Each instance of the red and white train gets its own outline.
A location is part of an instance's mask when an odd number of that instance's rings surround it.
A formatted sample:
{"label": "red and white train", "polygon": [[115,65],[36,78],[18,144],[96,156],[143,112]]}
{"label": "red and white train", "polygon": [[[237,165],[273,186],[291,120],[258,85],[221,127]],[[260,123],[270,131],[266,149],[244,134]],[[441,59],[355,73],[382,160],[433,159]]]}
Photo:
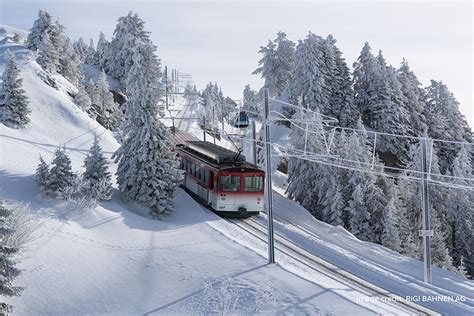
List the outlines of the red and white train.
{"label": "red and white train", "polygon": [[228,216],[240,216],[244,217],[257,214],[263,210],[265,173],[256,166],[246,161],[244,156],[232,151],[208,142],[200,141],[187,141],[177,146],[177,153],[181,160],[181,167],[185,172],[184,186],[186,190],[194,194],[206,205],[221,215]]}

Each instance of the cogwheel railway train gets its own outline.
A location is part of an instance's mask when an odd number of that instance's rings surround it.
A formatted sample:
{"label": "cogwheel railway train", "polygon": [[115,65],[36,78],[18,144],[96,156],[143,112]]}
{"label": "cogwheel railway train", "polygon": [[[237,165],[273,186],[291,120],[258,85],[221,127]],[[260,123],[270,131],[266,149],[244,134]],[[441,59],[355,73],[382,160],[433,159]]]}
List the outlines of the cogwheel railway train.
{"label": "cogwheel railway train", "polygon": [[187,191],[198,197],[203,204],[211,208],[219,215],[237,217],[246,217],[257,214],[263,210],[265,173],[256,166],[246,161],[244,156],[240,154],[208,142],[196,140],[189,140],[176,143],[176,151],[181,160],[181,168],[185,175],[183,185]]}

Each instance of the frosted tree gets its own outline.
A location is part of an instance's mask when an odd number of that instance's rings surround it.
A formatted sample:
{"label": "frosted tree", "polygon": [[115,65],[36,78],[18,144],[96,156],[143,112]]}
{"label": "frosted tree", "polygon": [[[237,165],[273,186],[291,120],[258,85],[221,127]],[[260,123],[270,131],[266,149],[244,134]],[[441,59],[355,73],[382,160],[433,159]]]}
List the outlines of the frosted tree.
{"label": "frosted tree", "polygon": [[[474,229],[473,225],[474,221],[473,209],[474,201],[474,196],[471,191],[462,189],[451,190],[448,207],[450,216],[454,222],[454,245],[453,254],[454,264],[458,266],[462,257],[465,259],[464,263],[467,270],[470,275],[474,275],[474,257],[472,244],[474,244]],[[462,179],[473,179],[473,170],[471,158],[472,153],[468,151],[467,146],[463,145],[460,150],[453,163],[453,176],[457,177],[456,183],[463,185],[470,185],[473,181]]]}
{"label": "frosted tree", "polygon": [[60,50],[59,51],[61,57],[59,61],[59,67],[58,71],[75,86],[80,86],[83,79],[83,75],[81,71],[80,64],[80,60],[73,48],[70,41],[68,37],[63,33],[61,36]]}
{"label": "frosted tree", "polygon": [[326,39],[326,43],[331,49],[331,55],[334,61],[333,75],[330,76],[331,82],[327,83],[331,86],[331,91],[330,104],[332,109],[331,112],[332,116],[338,118],[341,126],[348,127],[353,127],[357,124],[357,119],[360,115],[359,109],[356,106],[354,100],[354,92],[352,86],[352,81],[350,71],[345,60],[342,56],[342,53],[336,45],[335,46],[336,41],[330,34]]}
{"label": "frosted tree", "polygon": [[46,32],[43,36],[41,41],[38,47],[38,55],[37,60],[38,64],[42,66],[44,70],[49,71],[47,72],[53,73],[57,72],[60,66],[59,52],[56,47],[51,40],[50,34]]}
{"label": "frosted tree", "polygon": [[82,37],[75,41],[73,43],[73,48],[76,54],[76,55],[81,63],[84,63],[85,61],[86,56],[88,48],[87,43],[86,45]]}
{"label": "frosted tree", "polygon": [[10,127],[20,127],[24,126],[30,122],[29,115],[31,111],[29,108],[29,102],[22,84],[22,79],[19,77],[20,71],[14,54],[8,50],[4,53],[5,65],[5,69],[1,78],[2,82],[0,84],[0,122]]}
{"label": "frosted tree", "polygon": [[422,136],[427,129],[424,116],[426,93],[418,79],[414,73],[410,68],[407,61],[404,58],[397,72],[397,79],[400,84],[400,89],[403,94],[405,102],[404,107],[409,114],[409,127],[406,132],[414,136]]}
{"label": "frosted tree", "polygon": [[243,92],[243,109],[247,111],[253,112],[254,113],[249,113],[250,116],[257,116],[259,115],[261,111],[261,107],[259,106],[260,100],[258,93],[254,90],[251,89],[250,85],[246,85]]}
{"label": "frosted tree", "polygon": [[259,67],[252,74],[260,74],[265,81],[264,88],[268,88],[271,96],[278,97],[282,94],[291,76],[291,74],[295,60],[295,44],[286,38],[286,33],[279,31],[274,41],[269,40],[268,45],[260,48],[259,53],[263,55],[262,59],[259,62]]}
{"label": "frosted tree", "polygon": [[368,241],[371,240],[372,236],[369,225],[371,218],[365,202],[364,193],[365,187],[364,189],[363,184],[356,184],[355,188],[352,194],[351,199],[347,208],[349,215],[349,223],[351,232],[357,237],[362,240]]}
{"label": "frosted tree", "polygon": [[91,65],[94,65],[95,63],[96,50],[95,47],[93,39],[90,39],[89,45],[87,48],[87,50],[85,56],[84,63]]}
{"label": "frosted tree", "polygon": [[446,244],[446,231],[442,230],[441,223],[435,212],[431,209],[431,228],[434,232],[430,244],[432,260],[433,264],[439,267],[452,272],[457,272],[457,269],[453,265],[453,261]]}
{"label": "frosted tree", "polygon": [[98,39],[97,48],[95,54],[94,65],[98,66],[98,67],[103,69],[107,66],[109,57],[108,55],[109,51],[109,46],[110,44],[105,37],[105,35],[101,32],[100,31],[99,41]]}
{"label": "frosted tree", "polygon": [[398,193],[395,191],[392,195],[389,201],[385,207],[383,213],[383,232],[381,237],[381,241],[383,245],[395,251],[400,251],[400,245],[401,243],[399,234],[400,220],[399,211],[400,213],[401,207],[400,203],[398,200]]}
{"label": "frosted tree", "polygon": [[50,171],[50,182],[49,187],[51,191],[56,196],[60,191],[62,189],[72,186],[73,183],[76,176],[72,171],[71,161],[65,152],[65,149],[59,148],[56,150],[52,164],[53,165]]}
{"label": "frosted tree", "polygon": [[[289,96],[290,102],[296,104],[301,97],[302,103],[307,105],[309,109],[313,110],[317,108],[323,114],[327,114],[330,108],[328,96],[326,92],[325,79],[325,75],[322,71],[324,68],[324,56],[322,51],[323,39],[320,37],[310,32],[304,40],[299,42],[296,49],[296,57],[295,66],[292,78],[289,84]],[[288,109],[289,113],[293,112]]]}
{"label": "frosted tree", "polygon": [[[446,85],[441,82],[431,80],[431,84],[426,89],[427,92],[425,112],[426,122],[428,126],[428,133],[431,138],[464,141],[472,141],[472,131],[469,127],[465,118],[459,110],[459,104]],[[441,172],[445,173],[451,169],[459,148],[448,143],[436,142],[435,146],[438,151],[439,162]]]}
{"label": "frosted tree", "polygon": [[44,160],[41,154],[39,158],[40,162],[37,167],[35,176],[35,180],[38,186],[38,189],[42,196],[48,196],[52,195],[52,193],[50,189],[51,179],[51,174],[49,166]]}
{"label": "frosted tree", "polygon": [[[134,47],[132,59],[134,62],[126,73],[127,75],[125,82],[129,98],[125,104],[126,122],[122,131],[123,141],[115,156],[118,163],[117,176],[117,181],[121,192],[125,198],[150,209],[151,213],[158,216],[169,213],[173,210],[173,200],[176,188],[182,180],[182,175],[179,169],[179,164],[169,137],[169,131],[158,119],[158,115],[163,115],[160,100],[162,92],[160,64],[155,52],[156,48],[146,36],[145,40]],[[143,20],[138,23],[143,26]]]}
{"label": "frosted tree", "polygon": [[50,33],[53,26],[52,18],[50,14],[43,10],[39,10],[38,17],[34,22],[29,34],[28,35],[26,43],[27,48],[33,51],[37,50],[43,40],[44,35]]}
{"label": "frosted tree", "polygon": [[111,182],[111,175],[108,169],[108,164],[107,160],[103,155],[102,149],[100,145],[97,137],[96,137],[87,157],[85,159],[84,164],[85,170],[83,177],[87,182],[87,187],[86,192],[91,197],[98,200],[110,200],[112,187]]}
{"label": "frosted tree", "polygon": [[130,11],[127,15],[119,18],[110,44],[108,64],[106,68],[107,73],[117,79],[124,85],[129,72],[134,65],[133,55],[134,57],[135,48],[144,43],[150,42],[149,33],[144,30],[144,22],[139,18],[137,14]]}
{"label": "frosted tree", "polygon": [[88,94],[83,86],[80,86],[77,93],[74,98],[75,104],[85,112],[89,112],[91,108],[92,102]]}
{"label": "frosted tree", "polygon": [[[290,159],[288,165],[288,183],[287,192],[288,196],[298,202],[309,211],[318,219],[322,219],[322,208],[318,201],[322,198],[321,185],[318,181],[322,178],[321,166],[315,162],[298,159]],[[295,113],[295,118],[300,119],[304,118],[309,121],[308,126],[309,137],[305,138],[305,131],[293,125],[290,136],[292,148],[297,150],[298,155],[302,155],[304,152],[320,154],[324,153],[324,133],[320,115],[318,111],[314,113],[308,112],[304,110],[300,110]]]}
{"label": "frosted tree", "polygon": [[[14,210],[6,206],[4,202],[0,199],[0,276],[1,274],[0,283],[0,293],[3,297],[8,296],[18,296],[23,288],[15,286],[13,282],[20,274],[21,270],[16,267],[16,263],[15,256],[19,253],[19,248],[14,244],[8,242],[15,233],[15,228],[11,219],[14,215]],[[3,302],[0,302],[0,313],[5,314],[11,313],[13,307]]]}
{"label": "frosted tree", "polygon": [[107,80],[107,76],[103,69],[98,78],[92,91],[91,99],[92,103],[93,111],[96,117],[96,119],[100,124],[108,129],[113,130],[117,129],[120,123],[113,120],[112,117],[115,111],[117,111],[117,107],[113,99],[113,95],[110,91],[109,85]]}

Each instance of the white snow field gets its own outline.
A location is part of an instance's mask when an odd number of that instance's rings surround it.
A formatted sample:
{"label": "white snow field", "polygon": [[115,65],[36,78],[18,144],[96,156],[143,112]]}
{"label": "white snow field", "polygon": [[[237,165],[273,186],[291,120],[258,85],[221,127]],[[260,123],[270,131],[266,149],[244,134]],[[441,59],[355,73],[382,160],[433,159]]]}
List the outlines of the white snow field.
{"label": "white snow field", "polygon": [[[44,73],[23,47],[12,43],[0,44],[0,68],[6,47],[16,51],[32,111],[31,122],[25,129],[10,129],[0,124],[0,198],[12,199],[30,204],[31,211],[41,223],[35,238],[21,258],[23,273],[15,282],[26,288],[20,297],[3,299],[14,305],[16,315],[36,315],[107,314],[111,315],[194,314],[322,314],[327,315],[412,314],[416,311],[382,299],[366,289],[324,272],[301,267],[284,254],[277,251],[277,265],[267,265],[265,244],[202,207],[182,190],[178,190],[173,214],[158,220],[148,218],[122,201],[116,188],[112,201],[102,204],[93,211],[72,213],[61,203],[40,198],[34,180],[34,174],[40,153],[49,162],[58,145],[64,145],[76,171],[82,171],[82,162],[96,135],[108,156],[120,146],[112,134],[104,129],[74,105],[68,91],[75,91],[75,87],[58,75],[59,89],[54,89],[43,82]],[[360,278],[403,297],[411,295],[462,297],[461,302],[417,302],[438,312],[453,315],[468,315],[474,313],[473,283],[456,275],[434,268],[434,285],[427,287],[422,284],[422,264],[376,245],[359,241],[342,229],[316,221],[302,207],[282,196],[284,176],[277,173],[275,194],[276,232],[289,238],[318,257]],[[265,214],[254,218],[258,222],[265,221]]]}

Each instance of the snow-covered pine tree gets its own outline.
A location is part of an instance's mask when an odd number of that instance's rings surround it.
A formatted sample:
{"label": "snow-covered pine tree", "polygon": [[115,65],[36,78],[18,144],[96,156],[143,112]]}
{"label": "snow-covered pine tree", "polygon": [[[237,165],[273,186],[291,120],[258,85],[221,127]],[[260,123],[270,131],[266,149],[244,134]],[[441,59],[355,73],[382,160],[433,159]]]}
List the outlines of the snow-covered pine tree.
{"label": "snow-covered pine tree", "polygon": [[441,222],[437,215],[435,210],[431,209],[431,228],[434,232],[430,242],[431,255],[433,264],[448,271],[457,272],[457,269],[453,265],[453,261],[446,244],[446,231],[442,230]]}
{"label": "snow-covered pine tree", "polygon": [[85,112],[89,112],[92,104],[92,102],[88,94],[83,86],[80,86],[77,93],[74,98],[75,104]]}
{"label": "snow-covered pine tree", "polygon": [[95,54],[94,65],[95,65],[104,70],[108,63],[109,55],[108,57],[109,51],[109,46],[110,44],[105,37],[105,36],[102,31],[101,33],[100,31],[99,41],[98,39],[97,48]]}
{"label": "snow-covered pine tree", "polygon": [[[296,49],[296,57],[295,66],[292,78],[289,84],[288,91],[290,103],[296,104],[299,98],[303,98],[303,103],[307,104],[309,109],[313,110],[317,108],[323,114],[328,114],[330,107],[325,82],[325,75],[322,71],[324,68],[324,59],[322,47],[324,39],[310,32],[304,40],[299,42]],[[289,109],[286,111],[291,114],[293,112]]]}
{"label": "snow-covered pine tree", "polygon": [[35,176],[35,180],[38,186],[38,189],[42,196],[51,196],[52,192],[50,191],[51,175],[50,169],[48,164],[45,161],[41,155],[40,156],[39,158],[40,162],[37,167]]}
{"label": "snow-covered pine tree", "polygon": [[[169,138],[169,132],[157,117],[163,114],[162,104],[160,100],[162,92],[160,64],[155,52],[156,48],[146,36],[133,49],[133,63],[127,72],[125,84],[130,97],[125,104],[126,108],[126,120],[123,130],[123,141],[115,156],[118,163],[117,180],[121,192],[125,198],[150,209],[153,214],[158,216],[162,214],[170,213],[173,209],[172,203],[176,188],[182,180],[182,176],[176,154],[172,151],[173,145]],[[143,26],[143,21],[139,20],[139,25]]]}
{"label": "snow-covered pine tree", "polygon": [[250,85],[246,85],[243,92],[243,108],[245,111],[249,111],[249,116],[257,116],[261,113],[262,109],[259,105],[260,101],[259,95],[256,91],[251,89]]}
{"label": "snow-covered pine tree", "polygon": [[50,14],[43,10],[39,10],[38,17],[34,22],[29,34],[28,35],[26,43],[27,48],[33,51],[37,50],[43,40],[43,36],[46,34],[50,35],[51,30],[53,26],[52,18]]}
{"label": "snow-covered pine tree", "polygon": [[[428,127],[428,133],[430,138],[472,142],[472,132],[465,118],[459,110],[459,104],[446,85],[431,79],[431,84],[426,88],[427,96],[425,111],[426,123]],[[450,171],[459,148],[449,143],[435,142],[435,146],[438,151],[440,169],[442,173]]]}
{"label": "snow-covered pine tree", "polygon": [[86,45],[82,37],[81,36],[78,40],[73,42],[73,48],[80,63],[84,63],[85,61],[86,56],[88,48],[87,43]]}
{"label": "snow-covered pine tree", "polygon": [[69,187],[74,183],[74,179],[76,176],[72,171],[71,161],[63,148],[60,147],[56,150],[52,164],[53,165],[50,171],[50,182],[49,187],[53,195],[56,196],[59,194],[60,190]]}
{"label": "snow-covered pine tree", "polygon": [[405,98],[405,102],[404,107],[409,114],[409,128],[406,129],[406,132],[413,136],[422,136],[427,129],[424,116],[426,93],[422,87],[420,82],[409,66],[407,60],[403,59],[402,63],[397,72],[397,79],[400,84],[401,91]]}
{"label": "snow-covered pine tree", "polygon": [[295,45],[292,41],[287,39],[285,33],[280,31],[274,41],[269,40],[268,45],[260,48],[259,53],[263,55],[262,59],[259,62],[259,67],[252,74],[260,74],[265,81],[264,88],[268,88],[271,96],[275,97],[279,97],[283,92],[286,87],[291,75],[294,66],[295,58]]}
{"label": "snow-covered pine tree", "polygon": [[108,59],[108,64],[105,70],[110,75],[119,80],[124,85],[129,73],[134,64],[133,58],[135,50],[140,44],[150,42],[149,33],[144,30],[144,22],[139,18],[137,14],[130,11],[127,15],[119,18],[118,22],[113,34],[114,34],[109,46]]}
{"label": "snow-covered pine tree", "polygon": [[60,66],[60,61],[59,52],[56,47],[51,40],[51,35],[47,32],[45,32],[42,37],[40,44],[38,46],[38,55],[37,60],[38,64],[42,66],[44,70],[49,71],[47,72],[53,73],[57,72]]}
{"label": "snow-covered pine tree", "polygon": [[399,232],[400,226],[400,214],[402,210],[402,206],[398,196],[398,191],[396,187],[393,188],[390,199],[385,207],[383,211],[383,230],[381,238],[381,243],[385,246],[395,251],[400,252],[400,244],[401,244]]}
{"label": "snow-covered pine tree", "polygon": [[71,82],[74,86],[80,86],[83,79],[83,75],[81,71],[80,64],[80,60],[70,42],[69,38],[63,33],[61,33],[61,40],[59,53],[60,55],[58,72]]}
{"label": "snow-covered pine tree", "polygon": [[331,93],[330,102],[333,117],[338,118],[341,126],[346,127],[356,127],[357,119],[360,115],[359,109],[356,106],[354,100],[354,92],[352,86],[351,74],[345,60],[342,56],[342,53],[336,45],[335,46],[336,41],[330,34],[325,41],[332,47],[332,55],[334,59],[333,80],[331,83]]}
{"label": "snow-covered pine tree", "polygon": [[84,63],[91,65],[94,65],[95,61],[96,51],[93,39],[90,39],[89,45],[87,48],[87,50],[85,56]]}
{"label": "snow-covered pine tree", "polygon": [[107,160],[103,155],[102,149],[100,145],[97,137],[95,137],[93,145],[90,150],[88,155],[85,159],[84,163],[85,171],[83,174],[83,178],[85,179],[87,184],[86,193],[91,197],[98,200],[110,200],[112,187],[111,182],[111,175],[108,169],[108,164]]}
{"label": "snow-covered pine tree", "polygon": [[[463,189],[452,189],[449,196],[449,212],[450,216],[454,221],[454,248],[452,253],[455,265],[459,267],[461,258],[463,256],[465,266],[469,274],[472,276],[474,275],[474,226],[473,228],[474,220],[473,206],[474,204],[474,195],[471,191]],[[465,179],[473,179],[473,167],[471,159],[472,154],[468,149],[464,144],[453,162],[453,176],[458,178],[455,182],[462,185],[472,185],[473,180],[462,180]]]}
{"label": "snow-covered pine tree", "polygon": [[[298,202],[309,211],[318,219],[322,220],[322,206],[318,203],[322,196],[322,188],[325,184],[318,182],[322,179],[323,169],[318,163],[300,159],[290,159],[288,165],[288,182],[287,193],[290,198]],[[305,131],[297,127],[293,127],[290,134],[291,140],[291,146],[301,154],[306,150],[307,153],[318,154],[322,154],[325,152],[324,137],[324,133],[322,125],[321,117],[316,107],[315,113],[310,112],[303,110],[298,110],[295,114],[296,119],[304,119],[309,120],[308,125],[309,136],[305,138]]]}
{"label": "snow-covered pine tree", "polygon": [[14,53],[7,50],[4,55],[5,63],[5,69],[1,77],[2,81],[0,85],[0,123],[10,127],[22,127],[30,122],[29,115],[31,111],[29,108],[29,102],[22,84],[22,80],[19,76],[20,72]]}
{"label": "snow-covered pine tree", "polygon": [[98,78],[92,91],[92,95],[91,99],[93,108],[92,112],[96,115],[96,119],[100,124],[108,129],[112,130],[116,130],[120,126],[120,122],[114,122],[112,118],[113,114],[117,111],[117,106],[114,101],[113,95],[110,91],[109,85],[107,80],[107,76],[103,69]]}
{"label": "snow-covered pine tree", "polygon": [[[14,285],[13,282],[17,276],[19,276],[21,272],[16,266],[15,255],[17,255],[19,251],[18,247],[7,242],[15,232],[14,227],[12,227],[12,221],[9,220],[15,210],[6,206],[4,202],[0,198],[0,276],[1,274],[0,283],[0,294],[3,296],[18,296],[23,289]],[[0,313],[5,315],[12,312],[12,306],[0,301]]]}

